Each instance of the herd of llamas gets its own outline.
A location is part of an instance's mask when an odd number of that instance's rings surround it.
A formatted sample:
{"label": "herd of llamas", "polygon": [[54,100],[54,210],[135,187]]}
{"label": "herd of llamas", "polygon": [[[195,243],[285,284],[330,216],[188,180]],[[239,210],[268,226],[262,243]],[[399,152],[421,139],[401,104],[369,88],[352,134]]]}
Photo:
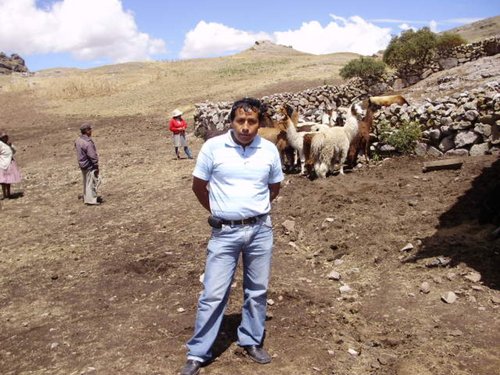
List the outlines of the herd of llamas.
{"label": "herd of llamas", "polygon": [[[326,178],[328,174],[333,174],[338,169],[340,174],[344,175],[344,164],[351,168],[356,165],[358,156],[362,153],[368,162],[369,158],[370,136],[372,129],[374,112],[383,106],[408,104],[405,98],[400,95],[390,95],[386,96],[372,96],[362,100],[354,98],[351,105],[347,108],[339,108],[329,116],[321,123],[299,121],[299,111],[286,103],[278,111],[278,119],[274,120],[266,113],[258,131],[259,135],[275,144],[280,154],[283,168],[287,173],[299,170],[301,174],[306,175],[311,179],[317,177]],[[228,130],[220,131],[208,131],[205,135],[205,141]]]}

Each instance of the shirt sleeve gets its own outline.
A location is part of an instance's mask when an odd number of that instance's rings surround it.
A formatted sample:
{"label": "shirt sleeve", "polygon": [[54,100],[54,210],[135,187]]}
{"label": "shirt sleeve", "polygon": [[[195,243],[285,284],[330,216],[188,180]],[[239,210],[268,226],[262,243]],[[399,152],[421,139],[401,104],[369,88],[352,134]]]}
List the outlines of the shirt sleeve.
{"label": "shirt sleeve", "polygon": [[92,141],[88,143],[87,150],[86,150],[88,158],[90,159],[94,167],[98,168],[98,164],[99,160],[98,161],[98,156],[95,144]]}
{"label": "shirt sleeve", "polygon": [[192,174],[193,176],[201,179],[205,181],[209,181],[212,174],[213,166],[213,157],[211,149],[209,146],[210,142],[206,142],[202,147],[197,157],[196,165]]}
{"label": "shirt sleeve", "polygon": [[281,161],[278,150],[276,148],[273,152],[274,157],[269,176],[269,184],[272,184],[277,183],[283,181],[284,177],[282,170]]}

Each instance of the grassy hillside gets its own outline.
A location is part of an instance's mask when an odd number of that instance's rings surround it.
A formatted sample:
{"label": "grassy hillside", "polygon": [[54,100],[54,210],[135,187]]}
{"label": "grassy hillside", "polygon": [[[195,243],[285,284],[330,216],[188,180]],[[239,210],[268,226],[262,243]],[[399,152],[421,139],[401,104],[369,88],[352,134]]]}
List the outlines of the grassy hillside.
{"label": "grassy hillside", "polygon": [[[226,57],[172,61],[131,63],[104,66],[88,70],[72,69],[52,69],[36,72],[34,76],[26,77],[18,75],[0,77],[0,92],[27,93],[40,103],[46,112],[62,115],[93,116],[157,115],[167,113],[176,107],[181,108],[189,118],[192,113],[195,103],[203,101],[229,101],[242,96],[253,96],[260,97],[278,92],[297,91],[325,84],[337,84],[341,81],[338,72],[349,61],[359,55],[351,53],[338,53],[318,56],[299,52],[289,47],[276,45],[266,41],[261,41],[242,53]],[[493,35],[500,34],[500,15],[447,31],[460,34],[469,41],[474,41]]]}
{"label": "grassy hillside", "polygon": [[68,69],[54,69],[37,72],[33,77],[10,76],[0,78],[1,92],[27,92],[42,100],[47,111],[58,114],[84,116],[94,115],[107,116],[134,115],[139,114],[148,115],[169,112],[175,107],[181,108],[189,116],[197,102],[231,100],[244,96],[262,96],[277,92],[302,90],[309,87],[340,82],[338,72],[345,63],[358,56],[351,53],[340,53],[318,56],[301,53],[290,48],[267,43],[263,45],[257,45],[241,53],[231,56],[217,58],[176,61],[132,63],[105,66],[88,70]]}
{"label": "grassy hillside", "polygon": [[458,34],[464,37],[470,43],[474,42],[493,36],[500,35],[500,16],[495,16],[462,26],[452,29],[446,31]]}

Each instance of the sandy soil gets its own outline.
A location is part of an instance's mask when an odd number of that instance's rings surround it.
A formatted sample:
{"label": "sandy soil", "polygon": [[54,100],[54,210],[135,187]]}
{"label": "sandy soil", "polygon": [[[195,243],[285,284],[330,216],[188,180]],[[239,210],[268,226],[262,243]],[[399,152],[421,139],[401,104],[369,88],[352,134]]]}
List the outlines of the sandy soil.
{"label": "sandy soil", "polygon": [[[498,304],[500,296],[499,241],[490,235],[498,225],[500,161],[494,156],[464,158],[462,169],[422,173],[423,158],[393,158],[341,176],[312,181],[297,175],[288,175],[273,210],[275,244],[266,345],[275,360],[265,367],[253,363],[242,355],[235,342],[241,302],[241,269],[237,277],[221,333],[215,347],[217,358],[202,374],[266,374],[489,375],[498,373],[500,342]],[[175,160],[165,121],[159,117],[94,117],[94,137],[101,155],[103,183],[101,191],[106,201],[101,207],[87,207],[77,198],[82,186],[73,148],[81,118],[43,115],[28,98],[2,96],[1,126],[9,130],[19,150],[17,160],[24,174],[24,182],[13,189],[24,196],[1,202],[0,299],[0,374],[176,374],[186,358],[184,344],[191,335],[209,231],[205,213],[190,190],[194,161]],[[441,301],[441,295],[452,290],[458,297],[452,305]],[[201,146],[201,140],[190,139],[195,156]],[[282,224],[287,220],[295,222],[295,229],[287,232]],[[340,282],[328,278],[333,270],[341,274]],[[347,284],[353,291],[341,294],[338,287]],[[422,282],[429,283],[429,293],[420,292]],[[481,281],[468,280],[472,273],[480,273]],[[414,249],[400,251],[410,242]]]}

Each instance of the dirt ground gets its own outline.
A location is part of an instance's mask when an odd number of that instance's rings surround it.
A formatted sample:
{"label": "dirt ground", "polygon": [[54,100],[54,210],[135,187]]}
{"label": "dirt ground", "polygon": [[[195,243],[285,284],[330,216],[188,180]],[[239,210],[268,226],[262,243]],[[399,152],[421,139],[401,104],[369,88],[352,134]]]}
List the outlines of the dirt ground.
{"label": "dirt ground", "polygon": [[[392,158],[346,174],[313,181],[297,175],[287,175],[273,212],[275,242],[266,345],[273,357],[271,365],[257,365],[242,355],[235,341],[242,297],[241,273],[239,269],[221,333],[215,346],[216,360],[202,370],[201,374],[384,375],[494,375],[500,367],[499,293],[500,281],[500,240],[490,234],[498,227],[500,162],[496,156],[464,157],[462,169],[422,173],[423,158]],[[19,198],[1,201],[0,260],[0,374],[176,374],[185,361],[184,343],[191,336],[209,232],[206,213],[191,193],[191,175],[195,161],[175,159],[166,127],[166,120],[160,117],[137,117],[91,118],[95,125],[94,138],[101,156],[104,205],[87,208],[78,198],[82,185],[73,147],[82,118],[61,118],[42,114],[30,98],[2,96],[1,127],[9,131],[19,151],[17,159],[24,175],[23,184],[13,187]],[[455,303],[447,304],[440,297],[451,290],[458,297]],[[201,146],[201,140],[190,138],[195,156]],[[328,277],[333,270],[342,275],[339,282]],[[429,293],[420,292],[422,282],[429,283]],[[343,284],[350,286],[351,292],[339,293]],[[295,224],[294,229],[283,225],[287,220]],[[400,251],[410,242],[414,248]]]}

